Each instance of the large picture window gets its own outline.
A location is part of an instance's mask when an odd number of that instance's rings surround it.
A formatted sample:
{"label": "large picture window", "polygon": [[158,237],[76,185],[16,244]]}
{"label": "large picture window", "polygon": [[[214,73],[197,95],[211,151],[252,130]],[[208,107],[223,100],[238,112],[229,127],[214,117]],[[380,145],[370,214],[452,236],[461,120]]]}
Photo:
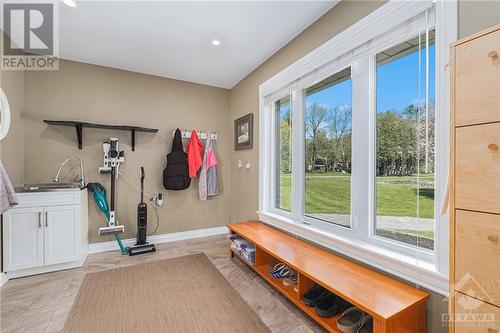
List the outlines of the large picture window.
{"label": "large picture window", "polygon": [[431,30],[376,54],[377,69],[376,74],[376,234],[380,236],[431,250],[434,248],[434,217],[435,203],[434,187],[435,143],[435,50],[434,42],[435,33]]}
{"label": "large picture window", "polygon": [[350,228],[351,198],[351,177],[352,161],[351,157],[352,127],[352,100],[351,69],[347,68],[333,75],[306,89],[305,130],[305,212],[308,216]]}
{"label": "large picture window", "polygon": [[447,185],[449,125],[448,97],[449,87],[446,65],[448,61],[449,46],[457,29],[447,25],[453,23],[454,2],[424,0],[420,1],[391,1],[272,78],[260,85],[259,142],[259,217],[262,221],[409,280],[425,282],[426,288],[446,290],[448,271],[448,216],[442,210]]}

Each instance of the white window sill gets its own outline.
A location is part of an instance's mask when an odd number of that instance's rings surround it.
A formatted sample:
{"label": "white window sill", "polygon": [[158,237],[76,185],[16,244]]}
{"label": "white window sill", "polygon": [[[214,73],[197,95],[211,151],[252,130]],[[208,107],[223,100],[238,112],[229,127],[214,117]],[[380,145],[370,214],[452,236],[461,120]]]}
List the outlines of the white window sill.
{"label": "white window sill", "polygon": [[324,232],[304,224],[297,223],[285,217],[276,214],[264,212],[257,212],[261,221],[267,224],[283,230],[283,231],[294,234],[300,237],[380,270],[393,275],[415,285],[420,286],[444,296],[448,296],[448,276],[442,274],[436,271],[436,267],[434,263],[427,262],[417,259],[416,257],[407,255],[355,239]]}

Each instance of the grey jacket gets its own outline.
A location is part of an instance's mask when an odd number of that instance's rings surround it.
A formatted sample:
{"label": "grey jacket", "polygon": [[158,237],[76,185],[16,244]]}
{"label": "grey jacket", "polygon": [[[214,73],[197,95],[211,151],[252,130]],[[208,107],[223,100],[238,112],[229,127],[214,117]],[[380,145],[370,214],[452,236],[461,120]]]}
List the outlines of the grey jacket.
{"label": "grey jacket", "polygon": [[206,200],[208,196],[214,196],[219,194],[218,182],[217,175],[217,171],[216,167],[218,162],[214,152],[212,148],[212,144],[209,132],[207,133],[207,137],[203,159],[202,166],[199,178],[199,192],[200,200]]}

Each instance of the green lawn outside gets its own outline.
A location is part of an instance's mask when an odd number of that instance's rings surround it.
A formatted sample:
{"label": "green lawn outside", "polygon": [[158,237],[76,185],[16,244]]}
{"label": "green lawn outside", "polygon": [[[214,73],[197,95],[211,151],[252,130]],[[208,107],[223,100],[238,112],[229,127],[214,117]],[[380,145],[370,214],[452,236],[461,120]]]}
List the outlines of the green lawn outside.
{"label": "green lawn outside", "polygon": [[[348,214],[350,209],[350,174],[334,173],[310,173],[306,174],[306,213],[331,213]],[[417,191],[415,185],[416,177],[410,176],[394,177],[377,177],[377,215],[399,216],[416,217],[416,204]],[[433,176],[429,175],[424,177],[420,176],[420,181],[428,183],[428,188],[421,189],[419,194],[420,198],[420,212],[419,216],[422,218],[433,218],[434,204],[434,199]],[[280,201],[280,207],[284,209],[290,210],[291,206],[291,175],[283,175],[281,178]]]}
{"label": "green lawn outside", "polygon": [[421,237],[431,239],[433,240],[434,238],[434,232],[432,231],[413,230],[411,230],[413,229],[403,229],[398,231],[401,233]]}

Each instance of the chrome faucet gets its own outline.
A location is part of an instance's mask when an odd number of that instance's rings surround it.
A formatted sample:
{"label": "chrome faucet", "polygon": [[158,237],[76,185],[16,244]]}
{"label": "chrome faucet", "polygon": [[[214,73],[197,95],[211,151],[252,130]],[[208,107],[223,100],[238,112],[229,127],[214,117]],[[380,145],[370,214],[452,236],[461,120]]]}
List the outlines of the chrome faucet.
{"label": "chrome faucet", "polygon": [[77,176],[74,180],[75,183],[79,183],[81,188],[85,187],[84,171],[82,158],[77,157],[70,157],[63,161],[58,170],[55,177],[53,178],[53,182],[59,182],[60,180],[59,175],[64,165],[69,161],[74,159],[78,159],[80,162],[80,175]]}

